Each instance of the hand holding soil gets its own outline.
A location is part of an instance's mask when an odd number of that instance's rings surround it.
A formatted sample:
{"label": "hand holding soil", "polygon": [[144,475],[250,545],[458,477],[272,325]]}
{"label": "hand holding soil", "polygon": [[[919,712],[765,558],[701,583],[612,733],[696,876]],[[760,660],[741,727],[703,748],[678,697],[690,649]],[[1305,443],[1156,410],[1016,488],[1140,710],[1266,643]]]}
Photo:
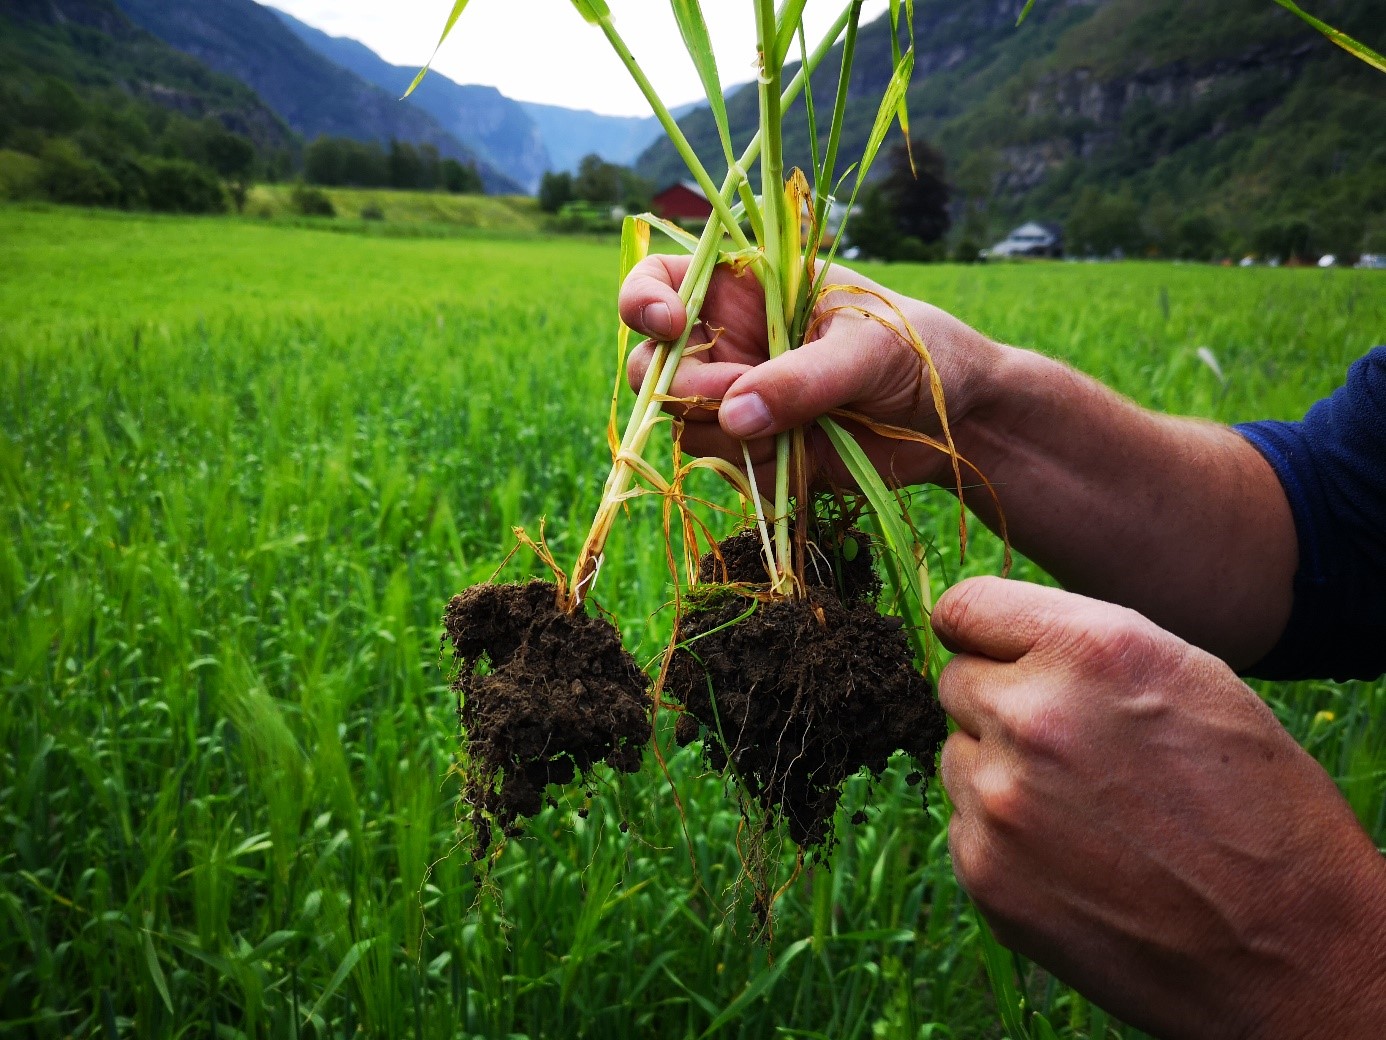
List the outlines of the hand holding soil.
{"label": "hand holding soil", "polygon": [[958,655],[940,675],[939,699],[961,728],[945,742],[940,774],[956,805],[948,836],[957,875],[1007,945],[1031,956],[1124,1020],[1161,1036],[1377,1036],[1386,1006],[1386,865],[1325,771],[1286,734],[1268,707],[1223,664],[1123,608],[1028,584],[983,578],[961,583],[939,600],[934,616],[935,632]]}

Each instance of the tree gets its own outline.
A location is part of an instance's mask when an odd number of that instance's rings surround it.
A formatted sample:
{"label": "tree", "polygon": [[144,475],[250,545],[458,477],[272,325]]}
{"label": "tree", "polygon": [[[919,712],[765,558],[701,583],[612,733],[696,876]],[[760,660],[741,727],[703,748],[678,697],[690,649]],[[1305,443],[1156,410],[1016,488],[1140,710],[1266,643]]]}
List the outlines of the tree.
{"label": "tree", "polygon": [[70,140],[59,138],[45,142],[40,158],[39,183],[49,198],[56,202],[92,206],[113,206],[120,202],[121,186],[105,167],[83,155],[80,149]]}
{"label": "tree", "polygon": [[652,203],[654,186],[652,182],[626,167],[619,167],[620,177],[620,204],[629,213],[648,212]]}
{"label": "tree", "polygon": [[886,261],[896,260],[901,237],[893,210],[885,195],[879,186],[871,186],[867,190],[859,208],[851,217],[847,226],[847,234],[851,244],[869,257]]}
{"label": "tree", "polygon": [[1145,244],[1145,234],[1142,225],[1141,208],[1126,188],[1113,195],[1088,186],[1079,195],[1067,227],[1069,252],[1099,256],[1110,256],[1119,252],[1129,255],[1138,253]]}
{"label": "tree", "polygon": [[1264,223],[1257,227],[1252,236],[1253,249],[1264,259],[1288,260],[1294,258],[1304,259],[1310,257],[1309,244],[1312,230],[1304,219],[1293,219],[1285,221]]}
{"label": "tree", "polygon": [[897,229],[902,238],[913,238],[926,245],[938,242],[946,235],[951,225],[949,206],[951,192],[947,182],[946,161],[942,153],[923,139],[912,137],[908,149],[903,141],[899,143],[887,154],[884,175],[879,183],[883,200],[894,215]]}
{"label": "tree", "polygon": [[256,157],[254,146],[247,137],[224,130],[211,134],[206,145],[206,152],[211,166],[225,183],[237,212],[242,212],[255,165]]}
{"label": "tree", "polygon": [[580,161],[577,175],[573,183],[573,192],[576,197],[584,201],[595,203],[615,204],[621,201],[622,193],[621,167],[605,162],[598,154],[589,154]]}
{"label": "tree", "polygon": [[883,177],[867,189],[858,212],[853,215],[847,225],[847,234],[852,244],[868,255],[883,260],[928,260],[942,255],[941,249],[930,248],[947,234],[951,223],[949,208],[950,190],[946,180],[946,163],[942,153],[922,139],[912,139],[909,149],[901,141],[885,156]]}
{"label": "tree", "polygon": [[1213,259],[1222,249],[1222,234],[1216,222],[1207,213],[1191,213],[1181,219],[1176,228],[1176,253],[1180,258],[1205,261]]}
{"label": "tree", "polygon": [[573,200],[574,196],[573,177],[569,172],[545,172],[541,180],[538,197],[541,210],[547,213],[557,213],[563,205]]}
{"label": "tree", "polygon": [[149,207],[157,211],[185,213],[222,213],[226,207],[220,183],[214,172],[209,169],[184,160],[152,160],[146,167],[145,192]]}
{"label": "tree", "polygon": [[423,175],[423,165],[418,150],[410,143],[392,139],[387,158],[389,183],[392,188],[405,189],[418,187]]}
{"label": "tree", "polygon": [[448,192],[456,194],[481,194],[484,189],[482,180],[474,165],[469,164],[465,165],[454,159],[442,159],[441,166],[442,185]]}

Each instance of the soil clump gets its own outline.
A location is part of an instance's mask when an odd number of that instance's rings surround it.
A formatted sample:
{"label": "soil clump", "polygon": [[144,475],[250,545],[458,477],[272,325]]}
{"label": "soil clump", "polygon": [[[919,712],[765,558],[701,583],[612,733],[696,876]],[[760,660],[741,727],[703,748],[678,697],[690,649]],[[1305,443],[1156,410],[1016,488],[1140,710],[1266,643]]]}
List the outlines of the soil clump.
{"label": "soil clump", "polygon": [[[880,589],[866,536],[850,531],[837,536],[819,531],[807,557],[804,597],[758,602],[724,586],[703,587],[683,619],[664,688],[684,706],[674,732],[682,745],[704,736],[704,756],[719,771],[730,763],[745,789],[765,810],[764,827],[783,819],[791,839],[802,849],[827,851],[833,842],[832,821],[845,780],[863,769],[879,777],[896,751],[908,753],[920,767],[911,777],[917,785],[933,775],[936,750],[946,735],[945,718],[928,679],[916,670],[900,618],[880,615],[874,605]],[[758,534],[751,530],[734,535],[700,561],[701,580],[765,585],[767,577]]]}
{"label": "soil clump", "polygon": [[459,693],[459,713],[467,744],[463,800],[470,806],[474,855],[479,859],[490,846],[494,827],[507,837],[518,834],[522,818],[536,815],[550,799],[545,792],[549,784],[567,784],[600,761],[624,773],[637,772],[652,730],[648,680],[632,656],[623,649],[617,629],[605,619],[559,610],[555,584],[534,580],[524,584],[477,585],[452,598],[444,615],[445,635],[461,668],[451,687]]}

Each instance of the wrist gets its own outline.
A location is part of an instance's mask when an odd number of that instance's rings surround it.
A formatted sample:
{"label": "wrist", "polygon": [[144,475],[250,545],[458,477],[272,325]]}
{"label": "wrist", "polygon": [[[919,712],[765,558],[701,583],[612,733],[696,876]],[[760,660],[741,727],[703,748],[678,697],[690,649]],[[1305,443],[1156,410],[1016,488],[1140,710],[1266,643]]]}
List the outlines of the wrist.
{"label": "wrist", "polygon": [[[1358,835],[1353,852],[1334,869],[1323,870],[1311,879],[1297,877],[1303,886],[1299,893],[1286,893],[1279,927],[1267,928],[1260,937],[1264,949],[1279,952],[1278,970],[1266,972],[1247,988],[1245,1014],[1236,1036],[1305,1039],[1330,1035],[1341,1040],[1365,1040],[1380,1036],[1381,1023],[1386,1013],[1386,862],[1365,835]],[[1283,914],[1286,905],[1295,907],[1294,914]]]}
{"label": "wrist", "polygon": [[[957,353],[962,363],[961,377],[945,385],[949,425],[957,451],[986,481],[1000,481],[1010,459],[1034,444],[1033,420],[1044,411],[1044,398],[1053,396],[1052,385],[1070,371],[1064,365],[1032,352],[994,342],[974,332],[975,339],[962,344]],[[950,487],[954,480],[951,464],[935,455],[930,460],[932,471],[929,481]],[[968,504],[978,506],[984,518],[993,511],[987,493],[969,496]],[[977,480],[964,478],[966,483],[975,485]]]}

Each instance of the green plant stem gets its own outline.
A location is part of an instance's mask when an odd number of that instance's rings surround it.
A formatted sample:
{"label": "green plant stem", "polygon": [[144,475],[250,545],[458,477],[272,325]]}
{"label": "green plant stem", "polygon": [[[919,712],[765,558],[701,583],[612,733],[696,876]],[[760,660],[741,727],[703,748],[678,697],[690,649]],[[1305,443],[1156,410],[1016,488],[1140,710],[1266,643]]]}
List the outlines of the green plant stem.
{"label": "green plant stem", "polygon": [[[717,260],[722,224],[719,213],[727,208],[745,182],[744,170],[759,159],[765,134],[758,132],[747,146],[738,164],[728,171],[718,196],[721,206],[706,225],[679,293],[687,307],[688,321],[684,332],[677,343],[656,345],[655,352],[625,430],[615,462],[605,484],[602,499],[574,567],[566,608],[576,611],[594,583],[605,542],[634,479],[634,469],[626,459],[641,454],[658,419],[663,395],[667,394],[702,305]],[[809,73],[821,63],[843,31],[858,0],[849,3],[826,33],[810,59],[789,82],[779,100],[781,109],[791,104],[805,85]],[[786,473],[785,496],[787,508],[787,466],[779,467]],[[782,206],[783,190],[775,193]],[[779,311],[783,325],[783,307]]]}
{"label": "green plant stem", "polygon": [[[761,66],[758,87],[763,152],[761,162],[764,233],[761,269],[764,292],[769,355],[773,360],[791,348],[785,310],[786,264],[799,262],[797,256],[789,257],[787,221],[792,218],[786,212],[782,139],[781,66],[777,49],[778,30],[772,0],[757,0],[756,14]],[[775,558],[773,562],[772,587],[780,593],[790,590],[793,567],[789,513],[790,435],[786,432],[776,436],[776,471],[774,516],[775,538]]]}
{"label": "green plant stem", "polygon": [[750,244],[731,212],[729,203],[718,190],[672,115],[662,101],[609,17],[601,17],[599,25],[644,96],[699,186],[714,207],[715,216],[739,248],[749,248]]}

